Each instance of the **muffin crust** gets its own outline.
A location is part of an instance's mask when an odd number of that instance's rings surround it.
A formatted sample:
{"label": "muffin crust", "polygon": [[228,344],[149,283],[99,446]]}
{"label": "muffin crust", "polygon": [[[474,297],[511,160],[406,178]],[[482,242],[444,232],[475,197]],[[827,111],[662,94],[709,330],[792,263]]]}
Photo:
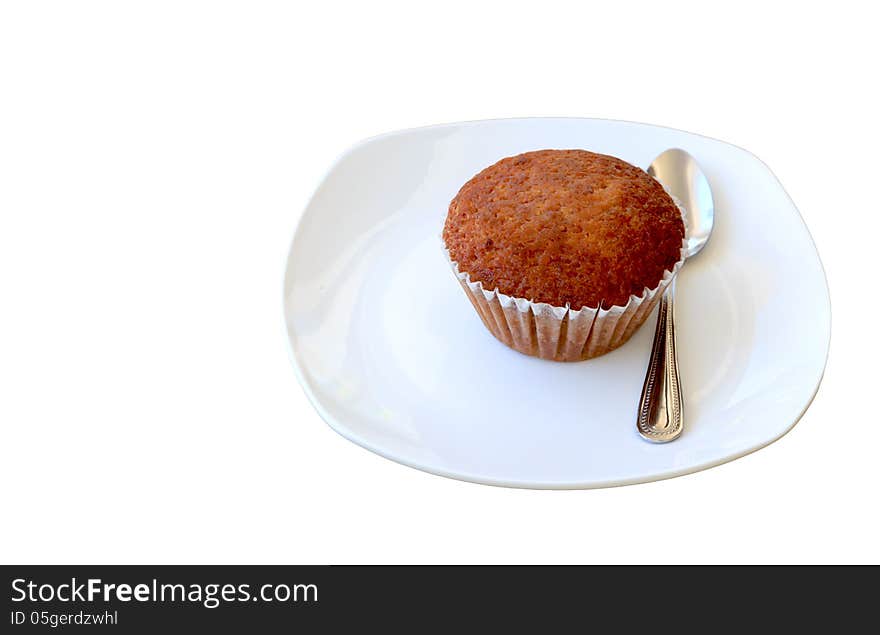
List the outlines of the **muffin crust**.
{"label": "muffin crust", "polygon": [[614,157],[581,150],[540,150],[506,158],[481,171],[462,187],[450,205],[442,237],[453,261],[476,282],[510,296],[572,308],[625,305],[631,295],[641,295],[644,289],[656,287],[666,270],[671,270],[680,257],[684,228],[678,208],[659,183],[640,169]]}

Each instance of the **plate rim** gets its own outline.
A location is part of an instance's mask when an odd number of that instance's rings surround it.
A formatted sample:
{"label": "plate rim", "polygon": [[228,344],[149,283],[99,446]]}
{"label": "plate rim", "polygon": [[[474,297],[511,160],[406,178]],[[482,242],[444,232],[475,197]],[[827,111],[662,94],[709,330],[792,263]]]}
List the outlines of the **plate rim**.
{"label": "plate rim", "polygon": [[[394,462],[427,473],[459,481],[505,488],[542,490],[576,490],[618,487],[666,480],[696,473],[737,460],[775,443],[794,428],[812,404],[822,383],[827,366],[831,343],[832,315],[829,287],[825,267],[814,239],[799,209],[780,180],[768,165],[754,153],[735,144],[709,136],[663,125],[607,118],[553,116],[549,117],[509,117],[441,123],[393,130],[361,139],[338,154],[318,180],[296,220],[284,259],[284,272],[282,278],[281,317],[287,352],[297,380],[309,402],[323,421],[341,437],[377,455]],[[759,162],[773,178],[791,205],[806,233],[818,262],[824,289],[823,314],[827,316],[827,328],[824,334],[825,346],[822,364],[806,401],[797,415],[775,436],[728,456],[679,469],[671,469],[649,475],[629,478],[613,478],[581,482],[559,481],[521,481],[510,479],[497,479],[467,472],[446,470],[411,460],[377,446],[352,431],[324,408],[305,372],[294,342],[294,334],[287,317],[287,292],[290,280],[290,259],[305,217],[320,189],[341,162],[355,151],[371,143],[384,139],[411,133],[450,127],[465,126],[496,122],[523,122],[548,120],[585,121],[619,123],[663,129],[703,138],[735,148]]]}

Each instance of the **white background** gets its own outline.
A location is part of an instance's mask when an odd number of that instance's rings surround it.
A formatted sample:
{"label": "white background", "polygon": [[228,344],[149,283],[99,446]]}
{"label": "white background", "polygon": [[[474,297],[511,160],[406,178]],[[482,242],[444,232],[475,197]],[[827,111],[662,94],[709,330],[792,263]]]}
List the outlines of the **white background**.
{"label": "white background", "polygon": [[[877,33],[866,3],[488,2],[458,3],[8,2],[0,10],[0,561],[10,563],[321,563],[880,562],[878,509],[877,306],[864,293],[876,276],[878,213]],[[587,116],[641,121],[684,129],[738,144],[761,157],[781,180],[808,223],[826,268],[833,305],[832,344],[825,378],[812,407],[789,435],[753,455],[708,471],[663,482],[606,490],[553,492],[510,490],[457,482],[403,467],[356,447],[325,426],[307,402],[288,360],[282,314],[282,278],[290,236],[308,197],[333,159],[355,141],[384,131],[441,122],[527,115]]]}

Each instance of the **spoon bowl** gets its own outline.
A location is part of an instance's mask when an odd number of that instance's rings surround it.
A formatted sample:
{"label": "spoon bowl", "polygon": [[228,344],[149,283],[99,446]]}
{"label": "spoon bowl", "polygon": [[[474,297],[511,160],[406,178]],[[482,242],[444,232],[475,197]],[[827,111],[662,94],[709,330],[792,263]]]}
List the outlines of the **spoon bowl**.
{"label": "spoon bowl", "polygon": [[688,258],[697,254],[707,243],[714,225],[714,202],[708,181],[694,158],[684,150],[675,148],[665,151],[654,159],[647,172],[662,183],[672,195],[680,201],[687,213],[688,231],[686,238],[686,254]]}

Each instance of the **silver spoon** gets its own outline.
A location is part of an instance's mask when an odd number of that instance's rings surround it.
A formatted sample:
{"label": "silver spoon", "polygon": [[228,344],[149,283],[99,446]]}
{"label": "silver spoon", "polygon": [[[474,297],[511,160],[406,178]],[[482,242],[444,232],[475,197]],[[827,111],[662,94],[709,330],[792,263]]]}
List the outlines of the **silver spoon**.
{"label": "silver spoon", "polygon": [[[677,439],[683,429],[683,406],[676,348],[674,313],[675,280],[661,298],[650,360],[641,396],[637,418],[637,431],[646,440],[657,443],[665,443]],[[680,149],[670,149],[657,156],[648,169],[648,173],[660,181],[681,202],[687,213],[686,259],[690,259],[702,249],[708,240],[714,225],[714,203],[708,181],[691,155]]]}

